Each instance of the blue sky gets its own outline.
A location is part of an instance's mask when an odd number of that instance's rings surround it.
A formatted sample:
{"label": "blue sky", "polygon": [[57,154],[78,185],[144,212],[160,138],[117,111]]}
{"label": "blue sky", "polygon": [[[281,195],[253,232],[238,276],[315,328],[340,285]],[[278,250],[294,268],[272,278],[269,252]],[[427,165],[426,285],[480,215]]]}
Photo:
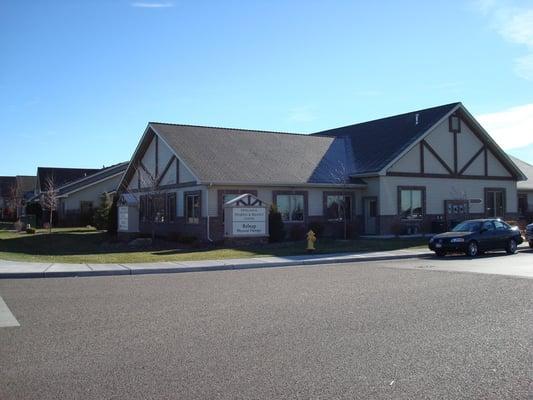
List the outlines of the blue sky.
{"label": "blue sky", "polygon": [[148,121],[158,121],[298,132],[311,132],[461,100],[505,149],[533,164],[533,2],[480,0],[463,2],[392,1],[372,2],[344,1],[235,1],[83,0],[48,1],[0,0],[0,144],[0,175],[34,174],[37,166],[100,167],[129,159]]}

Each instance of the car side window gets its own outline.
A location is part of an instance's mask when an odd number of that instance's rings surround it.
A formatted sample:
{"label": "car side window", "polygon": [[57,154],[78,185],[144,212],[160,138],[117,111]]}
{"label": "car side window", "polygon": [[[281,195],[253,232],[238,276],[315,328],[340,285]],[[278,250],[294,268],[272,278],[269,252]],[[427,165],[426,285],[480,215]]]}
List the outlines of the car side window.
{"label": "car side window", "polygon": [[507,228],[505,224],[499,221],[494,221],[494,224],[496,228],[496,230],[500,231],[505,230],[507,230]]}
{"label": "car side window", "polygon": [[487,230],[488,231],[492,231],[494,230],[494,226],[492,222],[491,221],[487,221],[483,223],[483,229]]}

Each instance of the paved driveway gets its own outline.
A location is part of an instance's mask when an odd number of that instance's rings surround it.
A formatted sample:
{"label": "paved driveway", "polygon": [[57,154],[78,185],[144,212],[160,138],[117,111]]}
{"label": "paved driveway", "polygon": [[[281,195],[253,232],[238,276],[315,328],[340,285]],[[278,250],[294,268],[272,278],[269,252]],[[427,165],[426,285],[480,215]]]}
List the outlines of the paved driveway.
{"label": "paved driveway", "polygon": [[[439,272],[413,267],[400,268],[391,263],[367,263],[161,275],[11,280],[0,281],[0,293],[21,327],[0,327],[0,399],[178,399],[274,399],[279,398],[422,399],[526,399],[531,381],[531,351],[533,324],[533,280],[495,275]],[[523,256],[503,257],[500,262],[507,263]]]}
{"label": "paved driveway", "polygon": [[522,246],[517,254],[513,255],[506,255],[505,252],[492,252],[485,255],[474,258],[470,258],[462,255],[450,255],[443,258],[439,258],[435,256],[425,257],[421,259],[398,260],[391,262],[384,263],[383,265],[411,269],[424,269],[436,271],[462,272],[503,275],[527,278],[533,278],[533,249],[526,248]]}

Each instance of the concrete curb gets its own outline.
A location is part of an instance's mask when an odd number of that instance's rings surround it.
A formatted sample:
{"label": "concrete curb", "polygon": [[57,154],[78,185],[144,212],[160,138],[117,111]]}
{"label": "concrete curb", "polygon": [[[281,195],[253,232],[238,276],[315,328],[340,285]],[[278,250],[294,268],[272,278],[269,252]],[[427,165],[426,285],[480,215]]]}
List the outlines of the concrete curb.
{"label": "concrete curb", "polygon": [[[297,266],[306,266],[360,262],[395,260],[430,257],[431,252],[417,252],[409,253],[403,250],[404,254],[385,254],[388,252],[382,252],[374,254],[335,255],[312,258],[303,256],[300,258],[277,261],[274,256],[271,262],[268,257],[258,258],[213,261],[207,260],[203,263],[199,260],[196,265],[191,265],[186,262],[177,262],[130,264],[107,264],[108,267],[91,264],[51,264],[45,267],[40,264],[35,264],[35,268],[42,268],[42,270],[32,271],[16,271],[16,267],[12,267],[7,271],[3,271],[0,264],[0,279],[43,278],[74,277],[132,275],[178,273],[252,269]],[[27,267],[31,268],[31,263],[22,263]]]}

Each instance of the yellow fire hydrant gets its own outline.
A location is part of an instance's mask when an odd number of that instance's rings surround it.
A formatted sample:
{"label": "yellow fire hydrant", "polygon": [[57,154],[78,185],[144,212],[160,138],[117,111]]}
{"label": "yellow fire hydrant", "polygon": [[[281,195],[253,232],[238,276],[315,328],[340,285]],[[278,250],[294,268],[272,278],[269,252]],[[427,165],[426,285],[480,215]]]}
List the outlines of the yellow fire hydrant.
{"label": "yellow fire hydrant", "polygon": [[315,234],[312,229],[307,234],[307,246],[306,250],[309,251],[314,251],[316,250],[314,246],[315,243],[317,239]]}

